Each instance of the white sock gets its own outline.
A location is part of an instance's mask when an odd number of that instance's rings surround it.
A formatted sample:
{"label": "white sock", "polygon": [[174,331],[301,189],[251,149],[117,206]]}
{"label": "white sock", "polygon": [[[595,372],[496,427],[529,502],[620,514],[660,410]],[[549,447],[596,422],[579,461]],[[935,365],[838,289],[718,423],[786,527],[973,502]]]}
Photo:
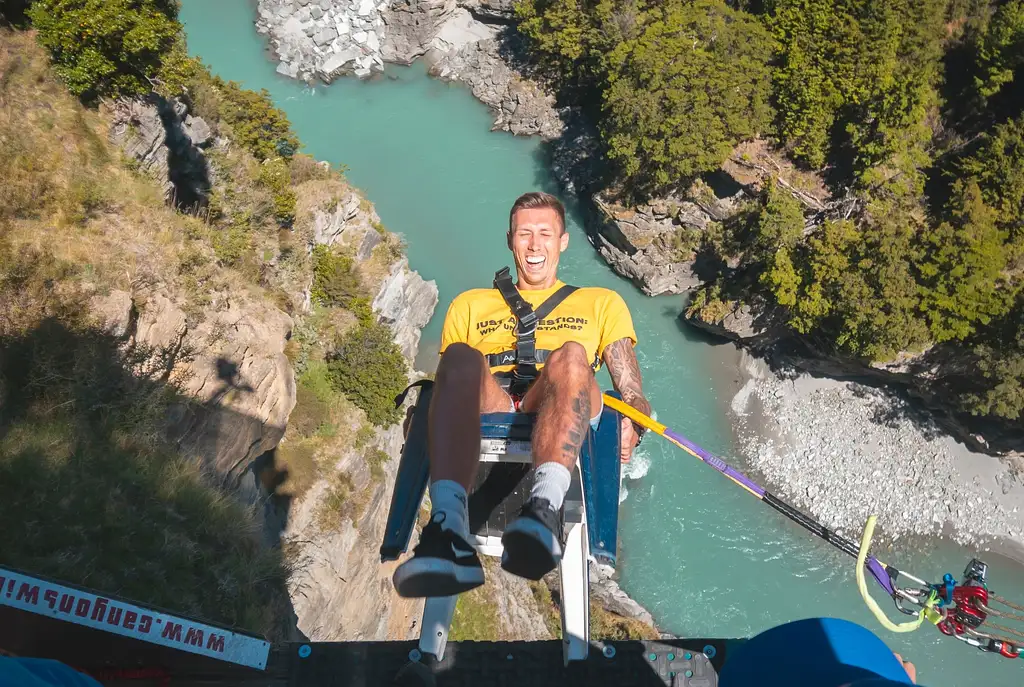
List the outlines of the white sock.
{"label": "white sock", "polygon": [[534,474],[534,482],[530,496],[542,498],[548,500],[556,511],[560,509],[571,482],[571,473],[566,467],[554,462],[547,462],[535,469]]}
{"label": "white sock", "polygon": [[468,510],[466,489],[456,482],[451,480],[440,480],[430,484],[429,491],[431,502],[431,519],[438,513],[444,513],[444,519],[440,526],[444,530],[451,530],[468,540]]}

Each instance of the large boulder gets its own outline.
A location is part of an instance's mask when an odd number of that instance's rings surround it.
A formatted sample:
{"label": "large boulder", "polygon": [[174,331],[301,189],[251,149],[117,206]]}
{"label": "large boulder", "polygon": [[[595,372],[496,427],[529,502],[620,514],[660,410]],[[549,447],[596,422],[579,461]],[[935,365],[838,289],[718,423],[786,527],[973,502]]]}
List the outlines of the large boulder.
{"label": "large boulder", "polygon": [[617,273],[630,279],[648,295],[654,296],[667,293],[677,294],[687,292],[699,286],[700,280],[695,271],[695,256],[691,245],[707,222],[692,203],[656,203],[630,208],[622,207],[606,201],[599,195],[595,195],[593,201],[599,212],[596,221],[596,240],[599,251]]}
{"label": "large boulder", "polygon": [[763,342],[776,339],[785,334],[779,313],[772,307],[762,303],[749,304],[731,301],[720,304],[723,312],[717,312],[712,316],[705,310],[701,311],[695,310],[691,313],[681,313],[680,318],[697,328],[726,339],[747,344]]}
{"label": "large boulder", "polygon": [[515,0],[459,0],[459,6],[468,10],[476,18],[481,21],[491,23],[510,23],[514,21],[514,10]]}
{"label": "large boulder", "polygon": [[409,64],[418,57],[424,55],[444,24],[456,9],[456,0],[394,0],[383,14],[383,20],[386,26],[385,38],[381,47],[381,55],[385,61],[403,64]]}
{"label": "large boulder", "polygon": [[292,0],[259,0],[256,26],[259,33],[267,35],[272,49],[280,63],[277,69],[278,73],[307,81],[318,78],[328,83],[342,75],[352,73],[362,78],[382,69],[383,62],[380,52],[381,38],[386,26],[381,13],[387,8],[388,0],[375,0],[296,2]]}

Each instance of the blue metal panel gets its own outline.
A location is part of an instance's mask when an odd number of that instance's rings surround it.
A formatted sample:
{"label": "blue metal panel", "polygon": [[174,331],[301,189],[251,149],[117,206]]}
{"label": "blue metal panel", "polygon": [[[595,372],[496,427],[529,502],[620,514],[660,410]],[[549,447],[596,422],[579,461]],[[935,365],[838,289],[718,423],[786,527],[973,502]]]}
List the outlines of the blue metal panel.
{"label": "blue metal panel", "polygon": [[[621,466],[619,456],[620,426],[618,414],[607,407],[603,410],[597,431],[590,431],[581,451],[580,462],[582,470],[584,496],[587,512],[589,542],[591,553],[601,562],[614,565],[616,560],[620,478]],[[612,397],[619,398],[617,392],[608,392]]]}
{"label": "blue metal panel", "polygon": [[535,415],[520,413],[490,413],[481,415],[481,439],[505,439],[526,441],[531,438]]}
{"label": "blue metal panel", "polygon": [[428,412],[433,390],[432,384],[420,388],[410,428],[400,461],[380,553],[382,562],[397,560],[407,549],[429,478],[429,465],[427,436],[428,426]]}

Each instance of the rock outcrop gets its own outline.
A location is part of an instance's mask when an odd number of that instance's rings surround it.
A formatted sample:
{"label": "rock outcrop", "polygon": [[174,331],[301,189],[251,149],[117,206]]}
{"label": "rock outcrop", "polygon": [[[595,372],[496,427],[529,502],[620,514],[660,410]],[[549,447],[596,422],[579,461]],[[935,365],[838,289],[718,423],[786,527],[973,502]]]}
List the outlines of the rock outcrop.
{"label": "rock outcrop", "polygon": [[778,313],[771,309],[751,305],[743,303],[729,302],[724,313],[712,320],[706,319],[698,313],[690,315],[683,313],[680,318],[695,327],[717,336],[748,345],[765,342],[786,336],[781,322],[778,321]]}
{"label": "rock outcrop", "polygon": [[[317,641],[405,639],[413,637],[422,613],[422,600],[403,599],[394,592],[391,579],[396,564],[381,564],[377,550],[383,534],[398,462],[394,458],[383,465],[383,479],[374,481],[360,452],[353,450],[338,458],[333,468],[351,475],[355,491],[366,492],[366,505],[356,522],[345,520],[325,530],[318,526],[316,512],[328,492],[328,480],[322,480],[312,487],[301,502],[292,508],[287,529],[282,536],[294,551],[288,587],[299,620],[298,627],[310,640]],[[396,426],[379,434],[374,443],[392,457],[399,455],[402,443],[401,428]]]}
{"label": "rock outcrop", "polygon": [[514,19],[514,10],[515,0],[459,0],[459,6],[465,8],[478,20],[489,23],[511,23]]}
{"label": "rock outcrop", "polygon": [[696,287],[700,282],[693,270],[693,256],[682,235],[686,227],[675,217],[658,211],[650,206],[624,208],[612,206],[595,197],[595,203],[603,215],[603,221],[598,223],[596,232],[599,252],[616,272],[630,279],[648,295],[652,296],[667,293],[681,293]]}
{"label": "rock outcrop", "polygon": [[202,149],[212,142],[211,127],[201,118],[189,115],[185,103],[174,99],[170,100],[154,95],[142,99],[117,101],[112,107],[110,139],[138,164],[140,170],[159,180],[163,187],[165,200],[172,201],[179,207],[191,207],[205,204],[210,188],[208,166]]}
{"label": "rock outcrop", "polygon": [[337,244],[352,248],[358,261],[369,258],[374,248],[382,241],[382,233],[376,228],[380,226],[380,219],[374,207],[355,190],[350,188],[347,193],[337,199],[331,208],[316,210],[313,219],[313,244],[331,246]]}
{"label": "rock outcrop", "polygon": [[176,406],[171,421],[171,432],[184,454],[199,458],[206,468],[249,503],[256,503],[262,495],[252,466],[256,458],[278,445],[296,400],[294,374],[283,349],[293,324],[291,318],[270,304],[243,296],[233,297],[206,310],[200,320],[188,315],[171,290],[139,286],[134,293],[114,291],[94,303],[93,317],[106,329],[123,340],[128,347],[142,347],[153,352],[146,374],[175,384],[187,401]]}
{"label": "rock outcrop", "polygon": [[591,560],[589,567],[589,574],[591,589],[591,597],[607,610],[627,618],[635,619],[656,628],[653,616],[639,604],[628,596],[619,586],[614,576],[615,570],[611,567],[599,564]]}
{"label": "rock outcrop", "polygon": [[475,97],[489,106],[496,115],[493,130],[505,130],[517,135],[537,135],[548,140],[561,136],[564,126],[553,95],[547,93],[534,82],[524,78],[510,67],[499,55],[499,37],[467,43],[458,49],[434,55],[430,74],[442,80],[463,82],[468,86]]}
{"label": "rock outcrop", "polygon": [[624,207],[604,200],[599,192],[591,198],[598,211],[593,229],[598,249],[616,272],[630,279],[648,295],[654,296],[667,293],[677,294],[689,292],[701,284],[697,264],[697,252],[704,232],[712,222],[726,219],[736,212],[748,196],[742,190],[730,198],[720,199],[708,190],[702,199],[693,194],[694,200],[663,197],[635,207]]}
{"label": "rock outcrop", "polygon": [[[392,263],[371,304],[380,319],[391,327],[395,335],[395,341],[410,362],[415,359],[419,344],[421,330],[429,321],[438,303],[438,290],[435,281],[426,281],[416,272],[409,269],[408,262],[404,257]],[[371,257],[373,250],[384,240],[380,229],[380,219],[374,207],[353,188],[337,200],[331,209],[316,211],[313,216],[313,244],[346,246],[353,250],[357,260],[365,260]],[[307,299],[306,310],[310,306]]]}
{"label": "rock outcrop", "polygon": [[438,290],[435,281],[425,281],[418,273],[409,269],[407,260],[403,259],[394,263],[379,292],[371,304],[380,319],[391,327],[395,334],[395,341],[407,359],[411,361],[415,360],[422,328],[428,323],[438,303]]}
{"label": "rock outcrop", "polygon": [[259,0],[256,30],[267,35],[280,63],[276,71],[287,76],[308,81],[318,78],[328,83],[342,75],[352,73],[359,77],[366,77],[384,68],[381,50],[384,34],[384,20],[381,14],[388,4],[388,0]]}

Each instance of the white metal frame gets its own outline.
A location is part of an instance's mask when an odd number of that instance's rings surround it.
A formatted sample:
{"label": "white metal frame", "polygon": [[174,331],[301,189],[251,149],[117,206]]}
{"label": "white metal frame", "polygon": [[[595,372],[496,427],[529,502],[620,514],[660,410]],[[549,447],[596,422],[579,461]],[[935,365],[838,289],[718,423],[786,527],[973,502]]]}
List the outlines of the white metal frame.
{"label": "white metal frame", "polygon": [[[559,567],[561,591],[561,613],[563,644],[563,664],[567,666],[570,662],[586,660],[589,652],[589,547],[586,506],[584,502],[581,522],[569,524],[564,551]],[[432,654],[439,661],[443,659],[457,599],[457,596],[427,598],[424,607],[418,649],[423,654]],[[482,440],[481,462],[532,462],[529,442],[497,440]],[[500,537],[476,535],[472,543],[480,555],[500,557],[503,551]]]}

